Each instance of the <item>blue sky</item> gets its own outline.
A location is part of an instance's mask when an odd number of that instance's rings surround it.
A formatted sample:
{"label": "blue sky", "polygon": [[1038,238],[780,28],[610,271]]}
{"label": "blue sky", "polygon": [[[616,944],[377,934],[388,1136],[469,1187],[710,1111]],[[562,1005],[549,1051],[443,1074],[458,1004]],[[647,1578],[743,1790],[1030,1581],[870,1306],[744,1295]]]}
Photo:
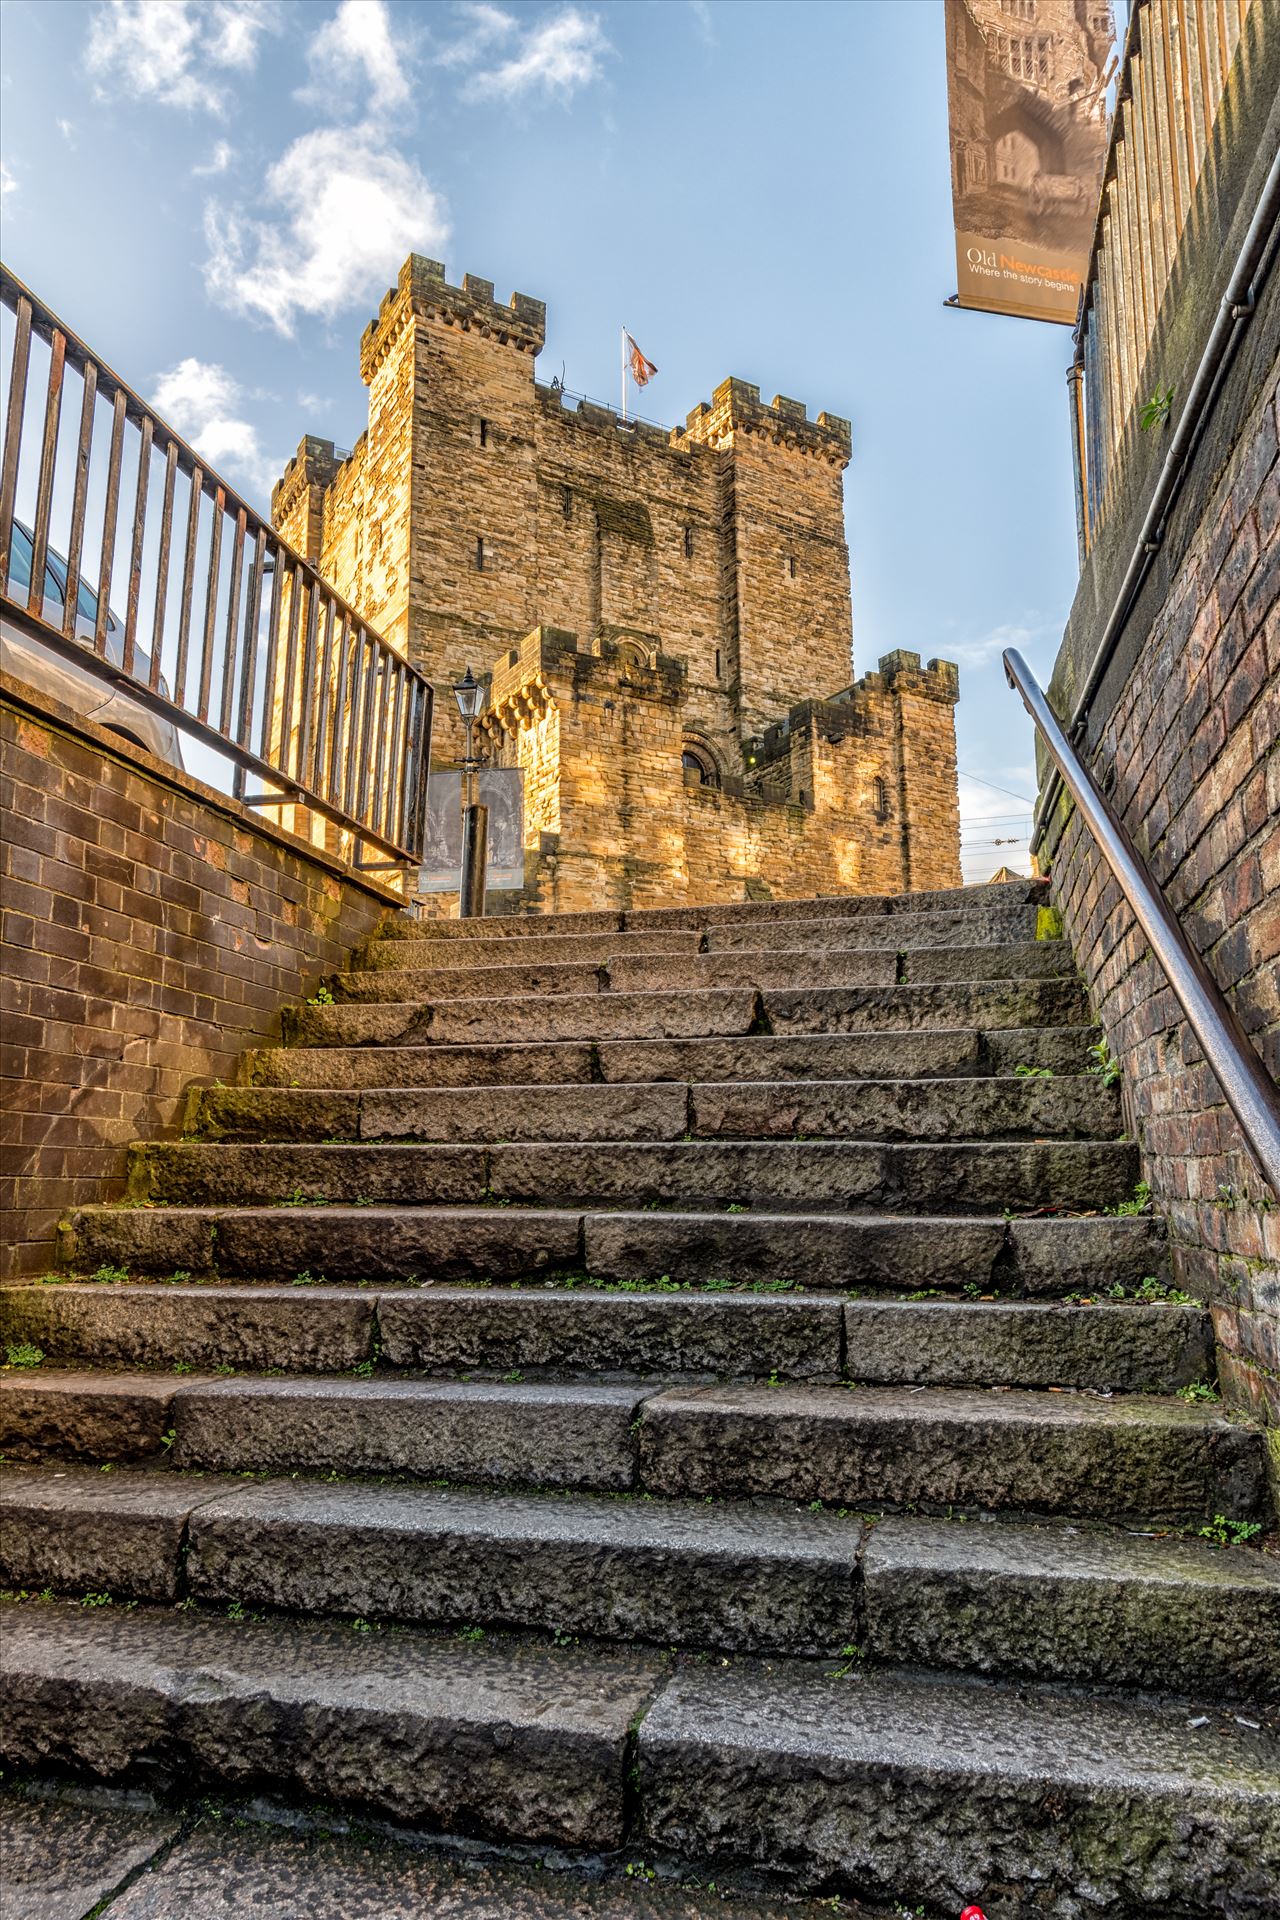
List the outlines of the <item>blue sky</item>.
{"label": "blue sky", "polygon": [[466,270],[547,301],[549,332],[539,374],[616,403],[619,325],[625,322],[661,371],[644,396],[647,415],[674,424],[729,373],[852,419],[855,445],[846,487],[858,673],[896,646],[960,663],[959,749],[961,778],[967,878],[983,879],[1003,861],[1023,867],[1033,775],[1030,729],[998,666],[1010,640],[1047,676],[1077,580],[1065,387],[1068,329],[943,309],[954,284],[941,0],[644,0],[545,6],[535,0],[459,5],[420,0],[5,0],[3,42],[3,243],[7,263],[248,493],[265,504],[271,479],[306,430],[350,446],[365,423],[357,338],[410,250],[444,259],[453,282]]}

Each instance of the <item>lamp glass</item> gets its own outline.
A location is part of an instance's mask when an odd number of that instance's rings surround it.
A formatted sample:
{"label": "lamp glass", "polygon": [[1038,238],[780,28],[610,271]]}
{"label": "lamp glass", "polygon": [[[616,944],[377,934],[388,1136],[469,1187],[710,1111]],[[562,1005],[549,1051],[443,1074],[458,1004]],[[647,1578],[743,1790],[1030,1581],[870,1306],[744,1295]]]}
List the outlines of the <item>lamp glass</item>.
{"label": "lamp glass", "polygon": [[474,680],[469,665],[462,680],[454,685],[453,689],[460,714],[464,721],[473,721],[478,718],[483,702],[484,688]]}

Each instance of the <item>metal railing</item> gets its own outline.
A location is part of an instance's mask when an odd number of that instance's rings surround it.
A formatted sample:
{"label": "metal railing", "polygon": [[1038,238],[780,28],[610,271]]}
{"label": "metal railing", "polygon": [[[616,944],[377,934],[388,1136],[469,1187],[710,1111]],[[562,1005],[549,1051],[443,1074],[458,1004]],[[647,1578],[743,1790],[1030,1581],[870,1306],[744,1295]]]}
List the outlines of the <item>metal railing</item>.
{"label": "metal railing", "polygon": [[1280,1195],[1280,1091],[1262,1063],[1228,1002],[1149,874],[1128,833],[1068,741],[1044,695],[1020,654],[1011,648],[1002,655],[1006,678],[1022,699],[1064,786],[1070,793],[1178,1001],[1265,1180]]}
{"label": "metal railing", "polygon": [[1081,559],[1090,551],[1106,513],[1117,448],[1135,407],[1157,397],[1146,359],[1208,150],[1229,70],[1253,0],[1132,0],[1115,112],[1077,332],[1077,353],[1071,376],[1072,442],[1076,466]]}
{"label": "metal railing", "polygon": [[[230,763],[233,791],[246,805],[303,807],[351,837],[349,855],[356,866],[417,864],[423,852],[432,710],[432,687],[178,435],[22,283],[0,265],[0,306],[14,316],[0,481],[0,609],[7,627],[98,678]],[[247,774],[258,776],[268,791],[246,795]],[[124,603],[120,614],[110,604],[114,587]],[[74,381],[80,404],[65,403]],[[384,857],[366,861],[366,846]]]}

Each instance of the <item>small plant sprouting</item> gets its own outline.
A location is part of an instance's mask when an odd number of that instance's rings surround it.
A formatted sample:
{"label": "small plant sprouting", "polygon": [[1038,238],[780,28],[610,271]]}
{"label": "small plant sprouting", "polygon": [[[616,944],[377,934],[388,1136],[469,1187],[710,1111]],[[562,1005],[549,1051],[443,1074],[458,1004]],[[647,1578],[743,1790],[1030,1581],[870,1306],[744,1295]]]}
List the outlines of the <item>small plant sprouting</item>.
{"label": "small plant sprouting", "polygon": [[370,1379],[374,1374],[376,1363],[373,1358],[367,1358],[351,1366],[349,1371],[352,1376],[364,1379]]}
{"label": "small plant sprouting", "polygon": [[1135,1187],[1133,1197],[1114,1206],[1103,1210],[1109,1217],[1131,1217],[1140,1215],[1149,1210],[1152,1196],[1151,1188],[1145,1180],[1139,1180]]}
{"label": "small plant sprouting", "polygon": [[478,1625],[469,1625],[458,1630],[455,1637],[461,1641],[471,1643],[479,1642],[485,1638],[485,1629]]}
{"label": "small plant sprouting", "polygon": [[323,1275],[313,1273],[307,1268],[296,1273],[291,1283],[294,1286],[312,1286],[325,1284],[325,1279]]}
{"label": "small plant sprouting", "polygon": [[190,1363],[180,1361],[175,1362],[171,1370],[176,1375],[187,1375],[191,1373],[193,1369]]}
{"label": "small plant sprouting", "polygon": [[1261,1523],[1229,1519],[1221,1514],[1216,1514],[1212,1521],[1199,1529],[1198,1536],[1220,1546],[1240,1546],[1255,1538],[1262,1530]]}
{"label": "small plant sprouting", "polygon": [[1109,1087],[1113,1085],[1120,1079],[1122,1070],[1120,1062],[1110,1052],[1109,1044],[1105,1040],[1089,1047],[1088,1052],[1093,1063],[1086,1070],[1101,1079],[1103,1085]]}
{"label": "small plant sprouting", "polygon": [[1152,395],[1141,408],[1139,416],[1139,428],[1145,432],[1166,422],[1170,415],[1174,393],[1174,387],[1170,386],[1166,388],[1156,388]]}
{"label": "small plant sprouting", "polygon": [[9,1367],[20,1368],[35,1368],[41,1365],[45,1357],[44,1351],[30,1342],[24,1341],[15,1343],[6,1343],[5,1349],[6,1363]]}
{"label": "small plant sprouting", "polygon": [[1037,1067],[1024,1064],[1020,1064],[1014,1067],[1014,1076],[1026,1079],[1052,1079],[1054,1075],[1052,1069],[1045,1067]]}
{"label": "small plant sprouting", "polygon": [[174,1445],[176,1438],[176,1430],[172,1428],[161,1436],[161,1447],[166,1451],[170,1450]]}
{"label": "small plant sprouting", "polygon": [[729,1203],[726,1208],[726,1212],[732,1214],[742,1214],[749,1210],[746,1205],[739,1203]]}
{"label": "small plant sprouting", "polygon": [[1137,1301],[1146,1304],[1195,1305],[1196,1303],[1192,1295],[1180,1289],[1169,1287],[1153,1276],[1146,1276],[1135,1290],[1133,1298]]}
{"label": "small plant sprouting", "polygon": [[112,1605],[114,1600],[109,1592],[101,1591],[90,1591],[83,1595],[80,1603],[83,1608],[99,1608]]}
{"label": "small plant sprouting", "polygon": [[100,1267],[90,1275],[91,1282],[98,1284],[122,1284],[128,1281],[129,1275],[127,1267],[118,1267],[107,1264]]}
{"label": "small plant sprouting", "polygon": [[1200,1381],[1186,1384],[1176,1390],[1178,1397],[1188,1404],[1215,1403],[1219,1401],[1221,1396],[1216,1388],[1207,1382]]}
{"label": "small plant sprouting", "polygon": [[178,1285],[184,1285],[191,1282],[192,1276],[190,1270],[176,1269],[169,1277],[169,1284]]}
{"label": "small plant sprouting", "polygon": [[308,999],[307,1004],[313,1007],[331,1006],[335,1004],[333,995],[330,989],[322,984],[313,996]]}

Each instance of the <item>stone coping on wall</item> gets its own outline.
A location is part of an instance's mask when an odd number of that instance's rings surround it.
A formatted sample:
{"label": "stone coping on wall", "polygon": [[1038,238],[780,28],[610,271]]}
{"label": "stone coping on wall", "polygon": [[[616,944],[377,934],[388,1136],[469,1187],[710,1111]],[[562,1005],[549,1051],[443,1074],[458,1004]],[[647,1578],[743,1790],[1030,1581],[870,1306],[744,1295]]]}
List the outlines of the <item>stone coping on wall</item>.
{"label": "stone coping on wall", "polygon": [[405,902],[400,892],[364,873],[313,842],[282,827],[183,770],[153,756],[134,743],[80,715],[48,695],[8,673],[0,671],[0,700],[64,731],[73,733],[117,762],[135,766],[151,778],[219,813],[262,839],[302,856],[347,884],[359,888],[390,909],[404,910]]}

